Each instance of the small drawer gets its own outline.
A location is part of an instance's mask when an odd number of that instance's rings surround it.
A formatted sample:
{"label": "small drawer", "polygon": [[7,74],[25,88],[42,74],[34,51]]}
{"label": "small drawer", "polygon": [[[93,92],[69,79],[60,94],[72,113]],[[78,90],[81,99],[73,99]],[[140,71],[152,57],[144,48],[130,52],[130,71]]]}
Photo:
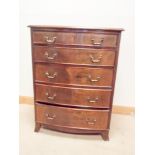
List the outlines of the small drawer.
{"label": "small drawer", "polygon": [[34,57],[34,61],[37,62],[46,62],[53,63],[72,64],[84,65],[101,66],[114,66],[115,58],[115,54],[116,52],[112,50],[97,49],[89,48],[68,48],[54,47],[56,48],[45,46],[35,46],[33,47]]}
{"label": "small drawer", "polygon": [[35,31],[34,33],[33,31],[32,37],[33,43],[36,44],[50,44],[48,45],[52,44],[50,45],[59,44],[75,44],[76,40],[76,33],[72,33],[58,32],[47,32]]}
{"label": "small drawer", "polygon": [[33,44],[40,44],[57,45],[71,45],[80,46],[97,47],[101,47],[99,48],[106,47],[116,47],[117,45],[117,35],[112,33],[108,34],[100,33],[102,34],[96,33],[87,33],[65,32],[50,32],[35,31],[32,35],[32,40]]}
{"label": "small drawer", "polygon": [[78,44],[82,44],[86,46],[101,47],[99,48],[106,47],[110,47],[112,48],[117,46],[117,35],[112,33],[111,34],[107,34],[101,33],[103,34],[93,33],[78,33]]}
{"label": "small drawer", "polygon": [[55,65],[42,64],[39,63],[35,64],[35,82],[43,82],[56,84],[71,85],[88,86],[95,87],[93,86],[106,87],[112,87],[113,71],[113,69],[105,68],[100,68],[82,67],[73,67],[61,65]]}
{"label": "small drawer", "polygon": [[35,84],[36,92],[36,101],[41,102],[53,103],[55,104],[68,106],[81,107],[100,108],[108,108],[110,107],[110,103],[112,92],[112,90],[106,89],[85,89],[69,87],[51,86],[40,84]]}
{"label": "small drawer", "polygon": [[50,105],[36,104],[36,121],[39,123],[46,124],[50,125],[57,126],[72,128],[98,130],[103,130],[108,128],[108,122],[109,114],[109,110],[92,110],[73,108],[69,108],[54,106]]}

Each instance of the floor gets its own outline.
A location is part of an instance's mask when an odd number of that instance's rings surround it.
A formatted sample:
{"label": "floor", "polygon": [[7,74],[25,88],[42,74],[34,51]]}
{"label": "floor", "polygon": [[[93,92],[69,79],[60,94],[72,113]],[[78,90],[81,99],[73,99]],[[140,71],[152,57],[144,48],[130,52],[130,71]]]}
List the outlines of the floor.
{"label": "floor", "polygon": [[110,141],[103,141],[100,135],[81,135],[67,134],[44,129],[41,129],[40,132],[36,133],[34,131],[34,110],[32,105],[20,104],[20,154],[18,155],[134,155],[134,116],[132,115],[123,115],[113,114],[112,117],[110,135]]}

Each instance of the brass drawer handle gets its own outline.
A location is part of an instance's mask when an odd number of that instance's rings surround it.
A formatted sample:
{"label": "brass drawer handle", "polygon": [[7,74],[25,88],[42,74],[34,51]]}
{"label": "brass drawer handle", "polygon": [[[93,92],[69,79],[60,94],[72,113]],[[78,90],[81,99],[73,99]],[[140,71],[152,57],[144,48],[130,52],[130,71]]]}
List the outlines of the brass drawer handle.
{"label": "brass drawer handle", "polygon": [[102,55],[100,55],[98,59],[96,59],[91,55],[88,56],[90,57],[92,62],[95,63],[97,63],[101,61],[102,57]]}
{"label": "brass drawer handle", "polygon": [[96,119],[92,119],[86,118],[86,121],[88,125],[95,125],[96,121]]}
{"label": "brass drawer handle", "polygon": [[50,57],[48,52],[44,52],[46,53],[44,54],[47,59],[50,60],[54,60],[55,58],[58,54],[57,52],[53,53],[52,56],[51,55]]}
{"label": "brass drawer handle", "polygon": [[46,95],[48,99],[53,100],[55,99],[56,95],[56,93],[53,94],[53,96],[49,96],[49,93],[47,92],[44,94]]}
{"label": "brass drawer handle", "polygon": [[52,75],[49,74],[49,72],[45,72],[45,76],[46,74],[47,78],[52,79],[57,78],[55,77],[59,74],[56,72]]}
{"label": "brass drawer handle", "polygon": [[98,76],[96,79],[92,79],[92,77],[89,73],[88,78],[90,81],[91,82],[98,82],[99,81],[101,77]]}
{"label": "brass drawer handle", "polygon": [[47,43],[55,43],[56,39],[56,37],[52,37],[46,36],[43,38],[45,38]]}
{"label": "brass drawer handle", "polygon": [[48,118],[47,119],[52,120],[57,117],[56,116],[55,114],[52,115],[46,114],[44,115]]}
{"label": "brass drawer handle", "polygon": [[102,46],[103,45],[104,39],[103,38],[99,41],[101,42],[95,42],[95,39],[91,39],[93,45],[98,46]]}
{"label": "brass drawer handle", "polygon": [[89,103],[94,103],[98,102],[99,98],[97,97],[94,99],[90,99],[92,98],[88,97],[87,100]]}

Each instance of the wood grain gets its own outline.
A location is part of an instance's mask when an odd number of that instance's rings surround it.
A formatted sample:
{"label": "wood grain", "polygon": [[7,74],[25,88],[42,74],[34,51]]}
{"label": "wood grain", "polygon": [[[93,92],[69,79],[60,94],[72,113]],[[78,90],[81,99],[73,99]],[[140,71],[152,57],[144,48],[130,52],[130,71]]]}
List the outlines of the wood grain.
{"label": "wood grain", "polygon": [[50,106],[36,103],[36,110],[37,116],[36,121],[39,123],[47,124],[52,125],[69,127],[76,128],[80,128],[89,130],[102,130],[107,129],[108,115],[109,110],[91,110],[85,109],[71,108],[67,108],[58,106],[54,106],[50,105]]}
{"label": "wood grain", "polygon": [[108,108],[110,107],[110,103],[111,95],[112,90],[106,89],[90,89],[66,87],[49,85],[39,84],[35,84],[36,92],[36,102],[42,102],[59,105],[69,106],[85,108]]}
{"label": "wood grain", "polygon": [[[107,34],[89,33],[81,33],[69,32],[71,33],[63,32],[52,32],[47,31],[47,32],[36,31],[32,33],[33,39],[33,44],[37,44],[56,45],[73,45],[78,46],[95,47],[101,47],[99,48],[108,47],[116,47],[117,37],[118,36],[112,33],[107,35]],[[53,40],[54,38],[54,42]]]}
{"label": "wood grain", "polygon": [[[35,82],[44,82],[54,84],[56,83],[65,85],[69,84],[74,85],[80,85],[93,87],[96,86],[105,87],[103,86],[108,87],[112,86],[113,69],[103,68],[94,68],[88,67],[90,68],[80,67],[75,67],[60,65],[52,64],[54,65],[49,64],[51,65],[37,63],[36,65],[35,63]],[[48,78],[46,75],[46,73],[50,74],[48,75],[55,78]],[[93,81],[93,80],[97,80],[98,81]]]}
{"label": "wood grain", "polygon": [[113,50],[99,49],[95,49],[87,48],[89,49],[83,48],[70,48],[45,46],[39,46],[39,45],[33,47],[34,55],[34,62],[41,62],[52,63],[69,64],[78,65],[97,66],[114,66],[115,55],[115,51]]}

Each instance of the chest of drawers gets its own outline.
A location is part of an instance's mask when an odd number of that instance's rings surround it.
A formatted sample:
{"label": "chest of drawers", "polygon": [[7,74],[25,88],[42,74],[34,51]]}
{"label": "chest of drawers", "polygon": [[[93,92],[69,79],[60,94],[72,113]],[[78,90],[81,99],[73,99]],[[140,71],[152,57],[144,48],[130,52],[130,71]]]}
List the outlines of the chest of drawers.
{"label": "chest of drawers", "polygon": [[32,53],[33,75],[35,114],[35,131],[37,132],[42,127],[63,132],[85,134],[101,134],[104,140],[109,140],[109,134],[111,115],[114,90],[119,48],[120,40],[122,29],[96,29],[76,28],[45,26],[30,26],[31,30]]}

